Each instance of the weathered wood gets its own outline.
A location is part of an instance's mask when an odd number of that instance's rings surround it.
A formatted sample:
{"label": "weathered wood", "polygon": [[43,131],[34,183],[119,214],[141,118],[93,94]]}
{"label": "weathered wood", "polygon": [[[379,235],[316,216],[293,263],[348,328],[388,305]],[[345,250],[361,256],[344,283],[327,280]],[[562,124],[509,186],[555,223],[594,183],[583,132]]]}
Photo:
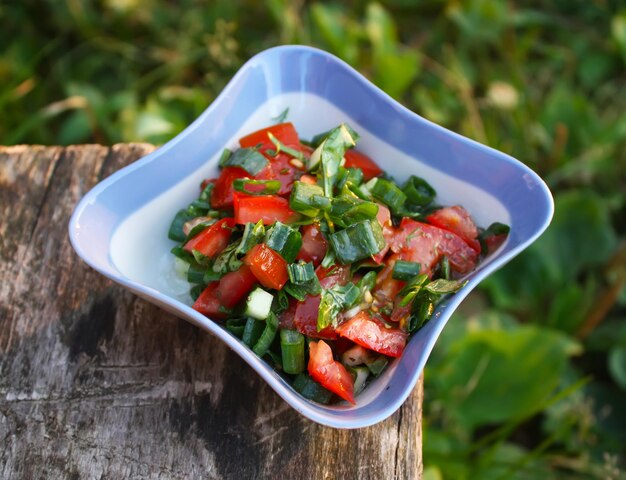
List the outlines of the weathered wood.
{"label": "weathered wood", "polygon": [[309,478],[414,479],[421,476],[421,383],[402,408],[388,420],[369,428],[344,432],[320,426],[305,419],[283,402],[245,363],[213,337],[130,294],[84,265],[71,249],[67,234],[68,219],[79,198],[98,181],[154,148],[148,145],[120,145],[109,148],[100,146],[58,147],[0,147],[0,445],[0,478]]}

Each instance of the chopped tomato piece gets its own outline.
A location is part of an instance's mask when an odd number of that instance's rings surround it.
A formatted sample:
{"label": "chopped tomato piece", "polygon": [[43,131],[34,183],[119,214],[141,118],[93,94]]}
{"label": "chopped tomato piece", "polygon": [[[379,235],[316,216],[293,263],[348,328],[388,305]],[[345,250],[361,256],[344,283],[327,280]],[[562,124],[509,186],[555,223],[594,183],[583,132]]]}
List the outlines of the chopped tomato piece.
{"label": "chopped tomato piece", "polygon": [[[262,180],[277,180],[281,182],[281,187],[277,194],[282,195],[286,195],[290,193],[296,180],[301,177],[305,170],[304,164],[300,165],[300,160],[294,159],[294,157],[284,152],[280,152],[275,156],[269,155],[266,151],[275,149],[274,145],[270,148],[263,147],[260,152],[269,160],[269,164],[260,172],[255,177],[255,179]],[[308,158],[312,152],[311,148],[307,146],[297,144],[295,145],[286,145],[293,149],[302,152],[305,158]]]}
{"label": "chopped tomato piece", "polygon": [[[304,301],[298,303],[294,319],[294,323],[298,331],[308,336],[316,338],[333,339],[338,338],[333,327],[329,326],[318,332],[317,327],[318,316],[321,299],[321,295],[313,296],[306,296]],[[316,274],[322,287],[327,289],[337,285],[345,285],[350,277],[350,267],[342,265],[338,265],[326,269],[320,266],[316,270]]]}
{"label": "chopped tomato piece", "polygon": [[385,206],[379,203],[379,209],[377,215],[377,219],[381,226],[386,243],[385,247],[381,251],[376,254],[372,256],[372,260],[378,264],[382,263],[382,262],[390,247],[390,243],[395,235],[395,230],[392,225],[391,220],[391,215],[389,209]]}
{"label": "chopped tomato piece", "polygon": [[276,252],[266,245],[262,243],[254,246],[246,255],[243,260],[244,264],[248,265],[254,275],[264,287],[272,289],[281,289],[288,280],[287,263],[280,254]]}
{"label": "chopped tomato piece", "polygon": [[298,219],[299,215],[290,209],[288,200],[279,196],[269,195],[252,196],[235,192],[234,199],[234,208],[235,222],[239,224],[245,224],[249,222],[256,223],[261,219],[265,225],[270,225],[277,221],[285,223],[292,223]]}
{"label": "chopped tomato piece", "polygon": [[279,325],[281,329],[287,329],[292,330],[296,329],[294,319],[296,312],[297,307],[299,303],[296,299],[290,297],[289,301],[288,308],[282,312],[279,316]]}
{"label": "chopped tomato piece", "polygon": [[486,254],[490,254],[497,250],[504,242],[508,235],[506,234],[498,234],[496,235],[492,235],[485,238],[486,250],[487,250]]}
{"label": "chopped tomato piece", "polygon": [[320,295],[314,296],[309,296],[307,295],[304,301],[298,302],[293,322],[296,328],[299,332],[309,337],[333,340],[337,338],[336,334],[333,327],[329,326],[318,332],[317,327],[318,314],[321,297]]}
{"label": "chopped tomato piece", "polygon": [[315,273],[319,280],[322,287],[326,289],[332,288],[336,285],[344,285],[350,280],[350,267],[345,265],[334,265],[328,268],[325,268],[320,265],[316,269]]}
{"label": "chopped tomato piece", "polygon": [[345,156],[345,167],[360,168],[363,172],[365,181],[367,181],[382,174],[383,172],[381,168],[368,156],[356,150],[351,149],[346,151]]}
{"label": "chopped tomato piece", "polygon": [[426,217],[426,221],[431,224],[454,233],[459,236],[476,252],[480,252],[481,248],[478,239],[478,231],[476,225],[468,212],[462,206],[458,206],[445,207],[438,210]]}
{"label": "chopped tomato piece", "polygon": [[216,291],[218,287],[218,282],[211,282],[203,291],[192,306],[193,309],[211,318],[224,319],[229,315],[226,312],[222,311],[222,306],[216,294]]}
{"label": "chopped tomato piece", "polygon": [[366,311],[362,311],[353,317],[339,326],[336,331],[339,335],[343,336],[364,347],[382,354],[393,357],[397,357],[401,356],[406,344],[408,334],[397,328],[388,328],[381,322],[372,318]]}
{"label": "chopped tomato piece", "polygon": [[308,371],[312,378],[324,387],[350,403],[355,404],[354,397],[354,386],[352,377],[345,367],[339,362],[334,360],[331,348],[322,340],[318,342],[311,342],[309,345],[309,356]]}
{"label": "chopped tomato piece", "polygon": [[462,274],[467,273],[475,268],[478,255],[462,238],[455,234],[435,226],[415,221],[404,217],[391,244],[391,249],[396,253],[400,252],[403,260],[416,262],[421,264],[421,272],[432,276],[432,271],[443,255],[448,257],[452,270]]}
{"label": "chopped tomato piece", "polygon": [[202,192],[206,188],[208,184],[212,183],[213,185],[218,180],[214,178],[210,178],[212,179],[206,179],[201,182],[200,191]]}
{"label": "chopped tomato piece", "polygon": [[232,308],[243,299],[252,288],[256,284],[257,280],[255,276],[247,265],[242,265],[239,270],[227,273],[220,279],[216,294],[222,305],[228,308]]}
{"label": "chopped tomato piece", "polygon": [[239,141],[241,147],[247,148],[254,147],[260,144],[265,145],[273,146],[273,144],[269,138],[268,133],[272,133],[281,143],[288,145],[299,144],[299,138],[294,126],[291,122],[284,122],[286,123],[277,124],[254,132],[241,138]]}
{"label": "chopped tomato piece", "polygon": [[228,244],[234,226],[234,222],[233,218],[224,218],[203,230],[187,242],[184,246],[184,250],[191,252],[195,250],[208,257],[212,257],[223,250]]}
{"label": "chopped tomato piece", "polygon": [[302,246],[296,258],[305,262],[312,262],[316,266],[320,264],[327,252],[328,248],[328,244],[320,229],[319,224],[311,224],[302,227]]}
{"label": "chopped tomato piece", "polygon": [[403,287],[405,282],[393,278],[392,276],[395,263],[400,258],[400,254],[392,254],[388,258],[384,267],[379,273],[376,280],[376,284],[373,293],[381,307],[390,307],[398,294]]}
{"label": "chopped tomato piece", "polygon": [[225,209],[232,208],[234,199],[233,197],[234,193],[233,180],[241,178],[250,178],[248,172],[241,168],[237,167],[225,167],[218,178],[215,182],[215,185],[211,192],[210,200],[212,208],[217,209]]}

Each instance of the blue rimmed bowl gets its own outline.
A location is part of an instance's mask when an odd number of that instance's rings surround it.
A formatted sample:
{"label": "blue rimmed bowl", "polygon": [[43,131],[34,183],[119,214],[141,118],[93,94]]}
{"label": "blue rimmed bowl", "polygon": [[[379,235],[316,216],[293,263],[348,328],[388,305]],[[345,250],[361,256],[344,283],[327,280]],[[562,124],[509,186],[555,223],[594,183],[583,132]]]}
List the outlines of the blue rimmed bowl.
{"label": "blue rimmed bowl", "polygon": [[[318,423],[339,428],[359,428],[379,422],[397,410],[411,392],[441,331],[457,306],[479,282],[529,246],[548,227],[553,211],[553,202],[548,188],[534,172],[512,157],[451,132],[420,117],[399,104],[338,58],[317,49],[300,46],[284,46],[266,50],[247,62],[203,114],[178,136],[157,150],[114,174],[93,188],[78,204],[69,224],[70,239],[78,255],[93,268],[147,300],[215,335],[239,355],[288,403],[303,415]],[[219,155],[225,147],[236,147],[238,138],[269,123],[288,107],[288,116],[304,139],[345,121],[362,136],[358,147],[375,159],[383,169],[400,181],[413,174],[426,178],[437,191],[439,204],[462,204],[480,225],[485,226],[497,221],[511,225],[511,232],[505,243],[470,275],[466,287],[439,305],[429,323],[412,337],[402,357],[396,361],[358,397],[356,406],[344,404],[325,406],[306,400],[246,346],[219,325],[190,308],[187,283],[175,273],[171,242],[166,238],[169,224],[175,213],[196,198],[200,180],[217,175]]]}

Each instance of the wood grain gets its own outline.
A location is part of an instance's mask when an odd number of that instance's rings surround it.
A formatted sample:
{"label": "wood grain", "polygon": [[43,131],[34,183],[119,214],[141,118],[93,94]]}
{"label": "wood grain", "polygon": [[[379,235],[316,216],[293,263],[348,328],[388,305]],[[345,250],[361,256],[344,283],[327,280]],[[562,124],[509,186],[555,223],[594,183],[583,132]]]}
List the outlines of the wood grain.
{"label": "wood grain", "polygon": [[344,431],[318,426],[298,414],[276,395],[243,361],[210,335],[132,295],[87,267],[73,252],[66,233],[70,214],[80,198],[97,182],[155,148],[141,143],[108,147],[94,145],[66,147],[15,146],[0,149],[0,389],[0,478],[313,478],[412,479],[421,477],[421,382],[402,408],[388,420],[367,429]]}

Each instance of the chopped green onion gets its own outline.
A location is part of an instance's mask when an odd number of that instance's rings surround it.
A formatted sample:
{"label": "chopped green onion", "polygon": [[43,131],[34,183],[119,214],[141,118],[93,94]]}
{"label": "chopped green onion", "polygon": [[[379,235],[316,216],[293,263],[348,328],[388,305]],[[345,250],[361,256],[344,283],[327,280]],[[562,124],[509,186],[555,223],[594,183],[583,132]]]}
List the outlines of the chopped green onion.
{"label": "chopped green onion", "polygon": [[240,148],[226,157],[223,156],[220,162],[220,166],[225,167],[229,167],[233,166],[242,168],[252,175],[256,175],[262,171],[267,166],[269,162],[263,155],[253,148]]}
{"label": "chopped green onion", "polygon": [[356,141],[359,137],[347,124],[342,124],[331,130],[323,141],[310,156],[308,166],[309,170],[317,165],[317,163],[321,163],[321,167],[318,173],[321,179],[325,196],[329,197],[333,197],[333,190],[340,165],[346,150],[356,145]]}
{"label": "chopped green onion", "polygon": [[342,195],[331,200],[331,207],[328,213],[330,220],[340,227],[347,227],[361,221],[375,219],[378,212],[379,207],[376,203],[368,201],[364,201],[354,196]]}
{"label": "chopped green onion", "polygon": [[394,265],[392,273],[392,278],[398,280],[408,281],[410,280],[420,273],[421,267],[420,263],[397,260]]}
{"label": "chopped green onion", "polygon": [[226,328],[237,337],[240,338],[242,337],[245,329],[245,324],[247,322],[243,319],[228,319],[225,324]]}
{"label": "chopped green onion", "polygon": [[376,254],[385,247],[386,243],[382,232],[382,228],[378,222],[374,220],[372,221],[362,221],[348,227],[333,234],[329,235],[329,240],[337,257],[342,264],[349,264]]}
{"label": "chopped green onion", "polygon": [[242,340],[247,346],[251,347],[256,344],[264,330],[265,326],[265,322],[252,318],[248,318],[245,325],[244,331],[242,335]]}
{"label": "chopped green onion", "polygon": [[289,277],[291,282],[295,284],[303,284],[311,280],[316,276],[314,267],[311,262],[305,263],[301,262],[299,263],[293,263],[288,265],[288,271]]}
{"label": "chopped green onion", "polygon": [[187,278],[188,282],[198,284],[204,284],[204,275],[207,268],[206,266],[203,266],[196,263],[192,263],[189,267],[187,274]]}
{"label": "chopped green onion", "polygon": [[281,347],[283,371],[289,374],[299,374],[305,370],[305,359],[304,350],[305,342],[304,335],[294,330],[282,329],[280,332],[280,343]]}
{"label": "chopped green onion", "polygon": [[189,213],[188,209],[184,209],[178,211],[173,220],[170,226],[168,233],[168,237],[172,240],[176,241],[181,242],[185,241],[187,237],[184,232],[183,228],[186,222],[193,219],[197,217],[197,215]]}
{"label": "chopped green onion", "polygon": [[303,162],[307,161],[302,152],[294,149],[285,145],[281,142],[270,132],[268,132],[268,136],[270,140],[276,147],[276,151],[273,156],[275,156],[282,151]]}
{"label": "chopped green onion", "polygon": [[353,387],[354,395],[357,395],[362,392],[366,385],[366,381],[370,374],[370,370],[366,367],[362,366],[363,367],[357,367],[351,368],[354,378],[354,382]]}
{"label": "chopped green onion", "polygon": [[450,263],[448,257],[444,255],[441,260],[438,264],[436,270],[436,276],[449,280],[451,279],[451,272]]}
{"label": "chopped green onion", "polygon": [[249,222],[245,225],[243,234],[240,242],[236,250],[236,254],[245,254],[253,247],[257,244],[261,242],[265,235],[265,228],[263,222],[263,220],[259,220],[256,224]]}
{"label": "chopped green onion", "polygon": [[405,183],[402,189],[407,198],[407,202],[417,206],[427,206],[433,201],[436,195],[436,191],[432,188],[428,182],[421,178],[416,176],[411,176]]}
{"label": "chopped green onion", "polygon": [[468,281],[453,280],[449,280],[442,278],[431,281],[423,286],[424,290],[436,295],[442,295],[447,294],[454,293],[461,289]]}
{"label": "chopped green onion", "polygon": [[216,220],[206,220],[208,221],[203,221],[193,226],[193,227],[189,232],[186,238],[186,240],[188,240],[194,237],[211,225],[216,222],[214,221]]}
{"label": "chopped green onion", "polygon": [[379,355],[372,360],[365,364],[367,367],[374,376],[377,377],[380,375],[388,363],[388,359],[383,355]]}
{"label": "chopped green onion", "polygon": [[369,181],[366,185],[373,197],[385,204],[395,213],[399,211],[405,202],[407,197],[393,182],[381,178],[375,177]]}
{"label": "chopped green onion", "polygon": [[296,376],[293,382],[293,387],[299,394],[308,399],[321,404],[328,404],[332,398],[333,394],[312,379],[309,375],[303,373]]}
{"label": "chopped green onion", "polygon": [[293,262],[295,259],[302,245],[302,237],[299,231],[289,226],[277,221],[268,233],[265,243],[271,248],[277,252],[288,262]]}
{"label": "chopped green onion", "polygon": [[298,285],[288,282],[283,287],[282,291],[288,294],[292,297],[301,302],[305,300],[307,295],[307,290],[304,286]]}
{"label": "chopped green onion", "polygon": [[313,296],[321,294],[321,286],[317,277],[312,263],[307,263],[301,262],[297,264],[293,263],[288,265],[288,271],[290,282],[283,287],[289,294],[300,301],[304,300],[307,294]]}
{"label": "chopped green onion", "polygon": [[[260,180],[242,179],[240,178],[233,181],[233,188],[237,191],[253,195],[264,195],[277,193],[281,187],[280,181],[276,180]],[[261,188],[249,188],[251,187],[263,187]]]}
{"label": "chopped green onion", "polygon": [[313,185],[298,181],[295,181],[293,186],[289,201],[291,209],[297,212],[310,217],[316,217],[319,213],[321,207],[325,204],[329,205],[330,201],[324,197],[324,191],[319,185]]}
{"label": "chopped green onion", "polygon": [[205,286],[203,285],[197,284],[199,285],[196,285],[190,289],[190,295],[191,297],[194,301],[198,298],[205,288]]}
{"label": "chopped green onion", "polygon": [[204,202],[210,203],[210,199],[211,193],[215,185],[213,182],[208,182],[202,191],[200,195],[199,200],[206,201]]}
{"label": "chopped green onion", "polygon": [[361,292],[359,288],[350,281],[346,285],[340,286],[336,286],[323,292],[319,308],[317,323],[317,331],[320,331],[332,324],[335,325],[338,323],[338,317],[341,312],[352,307],[358,302],[361,297]]}
{"label": "chopped green onion", "polygon": [[260,357],[266,354],[275,338],[278,329],[279,321],[277,316],[271,311],[265,320],[265,327],[261,335],[256,343],[252,349],[254,353]]}

